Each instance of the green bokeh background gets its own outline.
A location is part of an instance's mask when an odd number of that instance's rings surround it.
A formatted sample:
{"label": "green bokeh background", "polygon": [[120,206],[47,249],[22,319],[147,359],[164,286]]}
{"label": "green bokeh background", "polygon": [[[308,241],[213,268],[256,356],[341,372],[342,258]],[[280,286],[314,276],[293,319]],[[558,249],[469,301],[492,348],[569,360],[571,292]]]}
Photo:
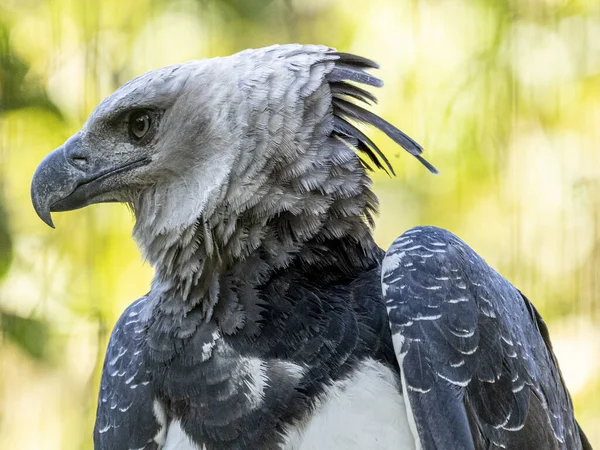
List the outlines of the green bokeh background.
{"label": "green bokeh background", "polygon": [[100,367],[111,328],[125,307],[148,290],[152,272],[130,240],[132,217],[123,205],[102,205],[55,216],[56,230],[49,229],[36,217],[29,200],[29,185],[34,169],[43,156],[79,129],[94,106],[123,82],[150,69],[185,60],[229,54],[242,49],[289,42],[320,43],[373,58],[383,66],[378,73],[385,81],[376,111],[424,144],[429,160],[442,172],[435,178],[380,134],[375,137],[394,165],[398,175],[373,174],[382,209],[375,235],[383,248],[410,226],[432,223],[457,233],[530,297],[546,318],[581,423],[595,446],[600,447],[600,7],[598,0],[141,0],[0,0],[0,449],[90,449]]}

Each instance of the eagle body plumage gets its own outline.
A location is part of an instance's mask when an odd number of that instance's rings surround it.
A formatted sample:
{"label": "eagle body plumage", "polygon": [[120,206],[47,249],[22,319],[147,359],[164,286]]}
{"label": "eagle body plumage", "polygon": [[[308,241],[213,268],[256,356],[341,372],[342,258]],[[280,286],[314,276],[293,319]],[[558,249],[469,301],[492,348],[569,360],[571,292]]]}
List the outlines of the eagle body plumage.
{"label": "eagle body plumage", "polygon": [[52,226],[50,212],[74,209],[94,203],[112,201],[129,203],[135,215],[134,239],[157,272],[149,293],[126,309],[112,332],[103,369],[94,439],[96,450],[156,449],[265,450],[360,449],[590,449],[574,418],[570,397],[562,381],[543,322],[529,301],[453,234],[430,226],[408,230],[386,253],[375,244],[372,230],[377,204],[368,172],[371,166],[392,171],[388,161],[356,122],[376,127],[435,172],[421,156],[422,148],[398,129],[360,105],[376,101],[361,85],[382,86],[367,70],[378,66],[367,59],[318,46],[286,45],[242,52],[230,57],[191,62],[152,71],[125,84],[97,107],[81,130],[42,162],[32,182],[32,200],[40,217]]}
{"label": "eagle body plumage", "polygon": [[[327,400],[340,397],[356,383],[367,384],[367,392],[359,391],[346,401],[350,407],[360,401],[359,394],[371,401],[378,390],[387,394],[378,401],[387,411],[402,412],[398,370],[390,336],[386,310],[381,298],[379,265],[375,264],[353,281],[330,288],[317,279],[309,279],[296,271],[286,271],[285,275],[275,277],[260,289],[259,296],[270,299],[262,307],[260,332],[252,340],[242,333],[228,335],[219,330],[219,321],[202,322],[190,314],[176,328],[164,326],[165,318],[153,314],[147,323],[143,318],[143,309],[149,305],[146,297],[133,304],[123,315],[116,326],[106,359],[100,395],[96,438],[97,448],[110,448],[112,442],[127,442],[127,448],[141,448],[165,445],[173,425],[192,441],[213,448],[243,449],[248,448],[323,448],[302,445],[302,435],[310,428],[310,415],[332,407]],[[365,402],[357,413],[363,427],[373,418],[379,420],[370,427],[384,443],[397,441],[408,428],[401,426],[402,415],[381,416]],[[345,416],[329,417],[326,421],[331,428],[336,420],[344,420],[343,434],[331,438],[340,441],[338,448],[358,448],[374,436],[364,431],[353,433],[347,429],[350,411],[344,411]],[[382,428],[386,420],[396,426]],[[370,448],[390,448],[372,443]],[[169,416],[170,421],[158,419]]]}

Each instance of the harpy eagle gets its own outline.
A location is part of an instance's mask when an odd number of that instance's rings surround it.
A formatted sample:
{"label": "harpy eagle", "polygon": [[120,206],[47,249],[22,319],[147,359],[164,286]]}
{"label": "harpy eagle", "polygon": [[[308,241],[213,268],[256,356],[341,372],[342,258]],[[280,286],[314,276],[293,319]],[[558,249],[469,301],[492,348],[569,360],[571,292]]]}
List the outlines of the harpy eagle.
{"label": "harpy eagle", "polygon": [[32,200],[39,217],[52,227],[50,212],[71,210],[101,202],[126,202],[135,214],[134,238],[156,273],[149,293],[129,306],[114,327],[103,367],[94,438],[96,450],[371,449],[425,450],[444,449],[591,449],[575,419],[572,404],[551,347],[546,326],[530,301],[454,234],[434,227],[417,227],[403,233],[385,254],[374,242],[372,230],[377,204],[368,170],[372,166],[392,170],[386,158],[356,122],[377,127],[427,166],[418,143],[364,107],[376,99],[360,85],[381,86],[381,81],[366,71],[378,66],[370,60],[319,46],[286,45],[242,52],[229,57],[189,62],[152,71],[125,84],[96,108],[81,130],[43,160],[32,179]]}

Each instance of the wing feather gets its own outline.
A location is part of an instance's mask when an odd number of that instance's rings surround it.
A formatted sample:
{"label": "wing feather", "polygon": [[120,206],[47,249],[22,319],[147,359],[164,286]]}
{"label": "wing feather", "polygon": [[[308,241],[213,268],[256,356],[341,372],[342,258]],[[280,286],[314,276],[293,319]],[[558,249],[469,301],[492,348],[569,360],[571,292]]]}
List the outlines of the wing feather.
{"label": "wing feather", "polygon": [[135,449],[154,450],[159,448],[154,438],[159,433],[161,426],[154,415],[154,399],[151,390],[150,373],[145,369],[142,358],[141,348],[144,344],[144,333],[140,318],[140,314],[145,302],[145,297],[131,304],[124,312],[115,326],[107,350],[102,375],[94,434],[94,449],[99,450],[122,450]]}
{"label": "wing feather", "polygon": [[419,227],[408,231],[395,241],[387,253],[382,266],[382,285],[390,322],[394,345],[419,441],[424,450],[450,448],[495,449],[588,449],[574,417],[571,400],[563,381],[550,345],[547,330],[535,308],[515,287],[489,266],[461,240],[448,231],[432,227]]}

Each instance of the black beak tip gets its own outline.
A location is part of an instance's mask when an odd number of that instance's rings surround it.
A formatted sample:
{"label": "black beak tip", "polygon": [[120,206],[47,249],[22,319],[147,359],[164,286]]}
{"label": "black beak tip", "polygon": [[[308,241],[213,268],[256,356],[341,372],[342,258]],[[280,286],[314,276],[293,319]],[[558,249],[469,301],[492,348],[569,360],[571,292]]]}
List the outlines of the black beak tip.
{"label": "black beak tip", "polygon": [[49,212],[41,214],[39,212],[38,215],[43,222],[53,229],[55,229],[55,226],[52,220],[50,212]]}
{"label": "black beak tip", "polygon": [[55,228],[51,215],[50,208],[46,201],[42,197],[38,192],[36,180],[35,175],[31,187],[31,198],[32,204],[36,213],[40,219],[50,227]]}
{"label": "black beak tip", "polygon": [[35,196],[32,195],[32,202],[36,213],[40,219],[50,227],[54,229],[55,226],[52,220],[50,209],[47,207],[45,207],[36,201]]}

